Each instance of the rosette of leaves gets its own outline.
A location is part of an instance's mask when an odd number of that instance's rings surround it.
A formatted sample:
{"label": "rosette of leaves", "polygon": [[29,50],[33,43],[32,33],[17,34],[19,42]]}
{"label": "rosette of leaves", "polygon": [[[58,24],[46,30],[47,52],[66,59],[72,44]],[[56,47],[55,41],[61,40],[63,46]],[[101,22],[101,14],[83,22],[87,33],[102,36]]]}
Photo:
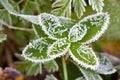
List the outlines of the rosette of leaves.
{"label": "rosette of leaves", "polygon": [[[83,66],[87,68],[95,69],[99,64],[98,59],[95,54],[93,50],[88,46],[86,45],[98,39],[103,33],[107,28],[109,21],[109,17],[107,13],[99,13],[86,17],[80,21],[76,23],[70,19],[61,17],[57,17],[53,15],[45,13],[41,13],[38,17],[39,21],[39,25],[34,25],[34,30],[37,36],[39,36],[39,38],[34,40],[31,42],[24,48],[22,56],[23,56],[27,59],[34,62],[44,62],[49,61],[56,58],[65,55],[66,53],[70,53],[69,54],[74,61]],[[67,22],[69,22],[65,24],[63,21]],[[68,26],[70,27],[67,27]]]}
{"label": "rosette of leaves", "polygon": [[72,59],[79,64],[87,68],[95,69],[99,64],[98,59],[95,54],[93,50],[88,46],[86,45],[88,44],[95,41],[96,40],[102,35],[107,28],[108,27],[109,19],[109,15],[106,13],[99,13],[86,17],[80,21],[76,23],[76,22],[68,18],[61,17],[57,17],[53,15],[45,13],[41,13],[41,14],[37,16],[29,15],[18,14],[14,9],[10,3],[6,0],[0,2],[2,3],[2,4],[9,12],[10,13],[14,15],[19,16],[37,25],[34,25],[34,30],[38,39],[36,39],[31,42],[24,48],[23,53],[22,55],[27,59],[34,62],[44,62],[49,61],[56,58],[66,54],[68,52]]}

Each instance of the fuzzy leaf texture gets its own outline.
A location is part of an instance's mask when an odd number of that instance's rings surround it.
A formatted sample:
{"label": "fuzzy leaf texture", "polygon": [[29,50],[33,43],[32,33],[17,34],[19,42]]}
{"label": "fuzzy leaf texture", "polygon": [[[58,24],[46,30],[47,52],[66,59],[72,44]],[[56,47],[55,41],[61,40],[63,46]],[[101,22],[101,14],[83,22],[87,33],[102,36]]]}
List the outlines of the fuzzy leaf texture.
{"label": "fuzzy leaf texture", "polygon": [[39,15],[39,23],[45,33],[52,39],[56,40],[61,38],[65,38],[68,34],[68,31],[66,27],[60,22],[59,18],[58,18],[55,16],[50,14],[44,13],[43,13]]}
{"label": "fuzzy leaf texture", "polygon": [[96,53],[96,54],[99,59],[99,66],[94,70],[97,72],[101,74],[107,75],[112,74],[116,72],[116,70],[113,66],[109,59],[102,55],[104,54],[100,53]]}
{"label": "fuzzy leaf texture", "polygon": [[80,18],[83,14],[85,11],[85,7],[86,5],[85,0],[73,0],[73,4],[74,10],[78,18]]}
{"label": "fuzzy leaf texture", "polygon": [[87,27],[87,32],[85,36],[84,36],[80,42],[85,43],[89,43],[93,42],[99,38],[100,36],[101,38],[101,36],[105,31],[108,27],[109,21],[109,17],[108,13],[101,13],[103,12],[92,15],[88,16],[84,18],[79,22],[80,26],[83,25]]}
{"label": "fuzzy leaf texture", "polygon": [[65,52],[66,54],[68,50],[70,46],[70,45],[67,41],[66,39],[62,39],[58,40],[55,42],[50,46],[49,45],[48,51],[48,55],[52,58],[60,57],[61,56],[65,54]]}
{"label": "fuzzy leaf texture", "polygon": [[85,78],[85,80],[103,80],[100,75],[91,70],[80,67],[79,68]]}
{"label": "fuzzy leaf texture", "polygon": [[[56,8],[52,10],[52,13],[59,16],[63,16],[70,17],[71,15],[71,4],[72,0],[56,0],[52,5],[53,8]],[[58,8],[57,9],[57,7],[58,7]]]}
{"label": "fuzzy leaf texture", "polygon": [[72,43],[69,51],[70,55],[75,62],[77,62],[77,64],[79,64],[87,68],[95,69],[98,65],[98,59],[92,49],[85,45],[82,45],[77,43],[73,43],[73,45]]}
{"label": "fuzzy leaf texture", "polygon": [[52,59],[53,59],[55,58],[50,58],[47,54],[47,49],[49,45],[53,43],[53,40],[51,40],[47,38],[40,38],[35,40],[34,40],[30,43],[24,48],[22,56],[26,58],[25,59],[35,62],[44,62],[48,61]]}
{"label": "fuzzy leaf texture", "polygon": [[84,37],[87,32],[87,27],[79,23],[77,24],[75,24],[70,30],[68,37],[71,42],[76,42],[80,40]]}
{"label": "fuzzy leaf texture", "polygon": [[92,6],[92,9],[97,11],[98,12],[102,12],[104,4],[103,1],[105,0],[88,0],[90,5]]}

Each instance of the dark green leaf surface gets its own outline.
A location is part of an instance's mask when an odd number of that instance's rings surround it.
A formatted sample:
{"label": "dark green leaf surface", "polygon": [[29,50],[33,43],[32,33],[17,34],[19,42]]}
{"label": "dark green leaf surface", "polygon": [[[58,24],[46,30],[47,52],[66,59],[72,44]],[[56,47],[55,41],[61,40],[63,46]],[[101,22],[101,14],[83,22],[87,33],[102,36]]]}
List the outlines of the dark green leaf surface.
{"label": "dark green leaf surface", "polygon": [[67,37],[68,33],[68,29],[60,22],[59,18],[58,18],[55,16],[50,14],[44,13],[43,13],[39,15],[39,21],[42,28],[47,35],[49,35],[49,37],[56,40],[57,39],[63,38]]}
{"label": "dark green leaf surface", "polygon": [[51,40],[47,38],[40,38],[35,40],[34,40],[30,43],[24,48],[22,56],[23,56],[28,60],[35,62],[42,62],[49,61],[54,58],[50,58],[47,53],[48,47],[49,45],[53,43],[53,40]]}
{"label": "dark green leaf surface", "polygon": [[106,13],[96,13],[98,14],[91,15],[82,19],[79,23],[82,25],[86,26],[87,28],[87,33],[80,42],[90,43],[95,41],[96,40],[104,33],[108,26],[109,20],[109,15]]}
{"label": "dark green leaf surface", "polygon": [[72,58],[76,63],[77,61],[77,64],[79,64],[83,66],[84,67],[88,68],[95,69],[96,66],[97,68],[98,64],[98,60],[95,54],[92,49],[88,47],[85,45],[78,44],[76,43],[72,43],[70,48],[69,52]]}

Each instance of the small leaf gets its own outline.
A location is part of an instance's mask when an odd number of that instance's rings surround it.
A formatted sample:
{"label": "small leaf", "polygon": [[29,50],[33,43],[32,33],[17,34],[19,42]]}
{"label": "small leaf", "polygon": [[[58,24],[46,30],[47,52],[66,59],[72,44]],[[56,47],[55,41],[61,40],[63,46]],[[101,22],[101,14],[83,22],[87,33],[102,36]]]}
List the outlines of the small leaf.
{"label": "small leaf", "polygon": [[51,60],[51,61],[44,63],[44,67],[48,70],[46,71],[53,72],[58,71],[58,65],[55,60]]}
{"label": "small leaf", "polygon": [[0,19],[5,21],[7,24],[12,25],[12,20],[10,15],[7,10],[4,9],[0,9]]}
{"label": "small leaf", "polygon": [[38,16],[29,15],[19,14],[8,1],[9,0],[0,0],[0,1],[5,8],[10,14],[21,17],[27,20],[28,21],[29,21],[35,24],[39,24]]}
{"label": "small leaf", "polygon": [[43,31],[48,35],[49,35],[50,38],[56,40],[62,38],[67,37],[68,33],[67,28],[60,22],[59,18],[58,18],[55,16],[50,14],[44,13],[43,13],[39,15],[39,23],[42,27]]}
{"label": "small leaf", "polygon": [[87,17],[86,17],[80,21],[80,24],[86,26],[87,28],[87,33],[80,42],[89,43],[93,42],[99,38],[105,31],[108,27],[109,21],[109,15],[106,13],[96,13],[98,14],[91,15]]}
{"label": "small leaf", "polygon": [[99,66],[94,70],[97,72],[101,74],[108,75],[108,74],[112,74],[116,72],[116,70],[113,66],[109,59],[102,55],[102,53],[96,53],[97,57],[98,55],[99,61]]}
{"label": "small leaf", "polygon": [[53,9],[55,7],[59,7],[64,5],[63,2],[64,4],[64,0],[56,0],[52,5]]}
{"label": "small leaf", "polygon": [[23,74],[24,72],[28,75],[34,75],[35,76],[39,74],[42,74],[42,67],[41,63],[35,63],[28,61],[23,61],[21,62],[16,62],[16,69],[22,72]]}
{"label": "small leaf", "polygon": [[76,63],[77,61],[77,64],[79,64],[86,68],[88,68],[95,69],[98,65],[98,59],[92,49],[84,45],[83,45],[76,43],[72,43],[70,47],[70,48],[69,52],[72,58]]}
{"label": "small leaf", "polygon": [[91,70],[80,67],[79,68],[85,78],[85,80],[103,80],[100,75]]}
{"label": "small leaf", "polygon": [[42,29],[43,28],[39,25],[33,24],[32,27],[33,25],[33,29],[35,33],[38,38],[44,37],[48,37],[44,32]]}
{"label": "small leaf", "polygon": [[39,73],[42,74],[42,64],[40,63],[31,63],[31,67],[30,65],[29,68],[27,70],[27,75],[32,75],[37,76]]}
{"label": "small leaf", "polygon": [[53,9],[51,12],[56,15],[61,16],[67,17],[71,17],[71,6],[72,0],[57,0],[53,3],[52,7],[56,9]]}
{"label": "small leaf", "polygon": [[56,77],[55,77],[52,75],[47,75],[45,79],[46,80],[57,80]]}
{"label": "small leaf", "polygon": [[64,24],[65,27],[69,29],[73,27],[73,24],[74,26],[76,22],[73,20],[69,18],[62,17],[58,17],[61,23]]}
{"label": "small leaf", "polygon": [[0,34],[0,43],[4,41],[5,40],[6,40],[7,35],[3,34]]}
{"label": "small leaf", "polygon": [[27,0],[25,3],[23,10],[22,8],[22,13],[25,14],[34,14],[34,10],[35,11],[37,6],[39,6],[36,1]]}
{"label": "small leaf", "polygon": [[60,57],[61,56],[65,54],[68,50],[70,46],[70,45],[67,41],[66,39],[61,39],[59,40],[58,40],[52,44],[52,45],[48,47],[48,55],[52,58]]}
{"label": "small leaf", "polygon": [[78,23],[76,24],[71,28],[68,36],[69,40],[73,42],[77,42],[77,41],[82,39],[85,35],[87,33],[87,29],[85,25]]}
{"label": "small leaf", "polygon": [[39,62],[44,62],[52,60],[54,58],[50,58],[47,53],[48,46],[52,44],[53,42],[54,41],[47,38],[40,38],[35,40],[34,40],[30,43],[24,48],[22,56],[26,58],[24,59],[30,60],[28,61]]}
{"label": "small leaf", "polygon": [[80,18],[83,14],[85,12],[85,8],[86,4],[84,0],[73,0],[73,4],[75,13],[76,13],[78,18]]}
{"label": "small leaf", "polygon": [[104,4],[103,1],[105,0],[88,0],[90,5],[92,6],[92,9],[97,11],[98,12],[102,12]]}

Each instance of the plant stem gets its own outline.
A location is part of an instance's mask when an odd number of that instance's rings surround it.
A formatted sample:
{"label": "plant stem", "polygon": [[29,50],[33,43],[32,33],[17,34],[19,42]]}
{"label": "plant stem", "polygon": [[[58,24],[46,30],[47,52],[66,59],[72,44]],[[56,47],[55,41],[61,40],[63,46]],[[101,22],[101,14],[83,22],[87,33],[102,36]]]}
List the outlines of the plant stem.
{"label": "plant stem", "polygon": [[2,24],[9,28],[10,29],[18,30],[30,32],[33,32],[33,29],[29,29],[16,27],[9,25],[2,20],[0,20],[0,24]]}
{"label": "plant stem", "polygon": [[67,68],[64,56],[62,56],[62,62],[63,68],[64,80],[68,80],[67,69]]}

